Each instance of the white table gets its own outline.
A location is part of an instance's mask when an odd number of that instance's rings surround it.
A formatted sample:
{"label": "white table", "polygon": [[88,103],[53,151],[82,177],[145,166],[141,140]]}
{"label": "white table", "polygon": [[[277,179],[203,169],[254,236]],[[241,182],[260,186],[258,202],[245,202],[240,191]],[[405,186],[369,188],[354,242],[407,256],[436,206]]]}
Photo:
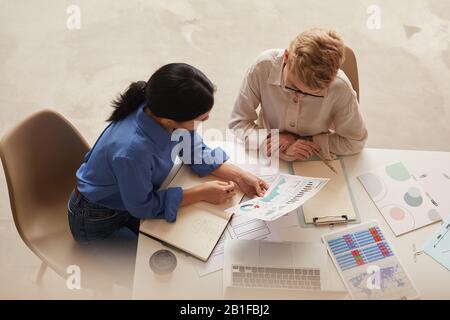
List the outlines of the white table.
{"label": "white table", "polygon": [[[413,249],[413,243],[419,251],[425,243],[439,227],[440,223],[433,224],[403,235],[396,237],[359,182],[355,177],[375,167],[394,161],[402,161],[412,173],[420,174],[435,169],[447,170],[450,163],[450,152],[440,152],[376,149],[366,149],[361,153],[344,159],[350,182],[360,214],[362,222],[376,219],[384,231],[389,242],[393,246],[405,268],[411,277],[421,295],[422,299],[450,299],[450,272],[427,255],[423,254],[414,258]],[[133,293],[133,298],[138,299],[223,299],[222,270],[199,278],[195,268],[194,259],[180,251],[170,249],[177,256],[177,267],[170,275],[162,276],[156,274],[149,268],[149,259],[153,252],[165,247],[159,242],[140,233],[138,242]],[[330,227],[308,228],[299,227],[285,229],[282,235],[282,240],[289,241],[312,242],[319,242],[323,234],[330,231]],[[280,172],[287,172],[287,164],[283,162],[280,166]],[[336,226],[336,230],[345,226]],[[312,295],[305,298],[314,298]],[[287,296],[279,298],[291,298]]]}

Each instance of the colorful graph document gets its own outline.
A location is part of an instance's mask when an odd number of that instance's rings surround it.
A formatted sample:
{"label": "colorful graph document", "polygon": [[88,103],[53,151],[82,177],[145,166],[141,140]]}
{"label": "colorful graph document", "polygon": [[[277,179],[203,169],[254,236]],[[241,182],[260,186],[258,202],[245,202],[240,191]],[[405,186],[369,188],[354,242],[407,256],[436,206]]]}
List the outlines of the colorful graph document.
{"label": "colorful graph document", "polygon": [[403,163],[397,162],[374,169],[369,172],[358,177],[358,178],[377,207],[386,220],[396,236],[400,235],[441,220],[441,215],[438,208],[433,202],[431,197],[413,177]]}
{"label": "colorful graph document", "polygon": [[448,216],[442,225],[429,241],[425,244],[424,249],[425,252],[439,263],[449,270],[450,270],[450,216]]}
{"label": "colorful graph document", "polygon": [[353,299],[415,299],[419,297],[418,292],[397,257],[393,249],[387,241],[376,220],[353,227],[341,230],[337,232],[333,232],[323,236],[323,240],[350,294]]}
{"label": "colorful graph document", "polygon": [[324,178],[314,178],[298,176],[286,174],[280,174],[270,186],[263,197],[257,197],[227,209],[226,212],[245,216],[251,218],[255,218],[267,221],[272,221],[298,208],[308,200],[319,192],[330,179]]}

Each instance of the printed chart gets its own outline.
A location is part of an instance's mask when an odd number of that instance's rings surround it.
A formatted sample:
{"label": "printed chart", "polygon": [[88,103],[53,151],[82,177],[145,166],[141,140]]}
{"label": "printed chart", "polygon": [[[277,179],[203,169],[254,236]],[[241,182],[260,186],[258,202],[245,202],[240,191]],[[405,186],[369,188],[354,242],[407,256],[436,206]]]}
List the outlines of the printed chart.
{"label": "printed chart", "polygon": [[323,237],[323,240],[351,296],[355,299],[414,299],[418,297],[418,293],[385,237],[377,222],[373,221],[352,228],[348,228],[341,231],[331,233]]}
{"label": "printed chart", "polygon": [[324,178],[313,178],[284,174],[280,174],[271,185],[264,196],[255,198],[244,202],[226,210],[228,212],[246,216],[246,217],[259,219],[267,221],[272,221],[294,210],[299,207],[309,199],[319,192],[330,179]]}
{"label": "printed chart", "polygon": [[441,220],[441,214],[429,195],[410,173],[403,163],[399,162],[373,169],[369,172],[359,176],[358,178],[377,207],[392,229],[396,236],[400,235]]}
{"label": "printed chart", "polygon": [[444,222],[430,240],[426,243],[424,247],[424,251],[448,270],[450,271],[450,216],[448,216]]}

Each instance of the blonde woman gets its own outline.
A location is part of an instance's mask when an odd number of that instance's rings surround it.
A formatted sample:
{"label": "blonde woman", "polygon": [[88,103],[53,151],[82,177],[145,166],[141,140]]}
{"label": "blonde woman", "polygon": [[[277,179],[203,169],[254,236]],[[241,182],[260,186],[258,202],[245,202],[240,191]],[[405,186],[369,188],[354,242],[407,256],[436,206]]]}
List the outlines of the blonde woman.
{"label": "blonde woman", "polygon": [[[234,130],[237,136],[251,144],[266,148],[269,155],[272,150],[270,134],[263,143],[254,141],[257,136],[254,131],[263,127],[267,129],[279,129],[279,157],[288,161],[308,159],[316,149],[327,159],[334,159],[336,155],[347,155],[361,152],[369,135],[359,109],[357,97],[348,78],[340,68],[344,58],[344,43],[335,31],[315,28],[300,33],[290,44],[288,49],[271,49],[261,53],[246,74],[232,112],[229,127]],[[257,113],[258,106],[262,111]]]}

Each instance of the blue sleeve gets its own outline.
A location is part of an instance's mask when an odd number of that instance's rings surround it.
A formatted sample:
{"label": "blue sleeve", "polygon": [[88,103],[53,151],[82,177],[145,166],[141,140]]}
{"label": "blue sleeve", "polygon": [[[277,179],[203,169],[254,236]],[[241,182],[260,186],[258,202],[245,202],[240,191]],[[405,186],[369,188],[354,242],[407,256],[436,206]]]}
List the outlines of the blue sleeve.
{"label": "blue sleeve", "polygon": [[185,158],[181,149],[180,156],[183,160],[183,162],[191,166],[192,170],[200,177],[206,176],[215,170],[222,164],[229,159],[229,157],[222,148],[218,147],[219,148],[211,149],[205,145],[202,139],[199,134],[194,131],[190,131],[191,142],[190,145],[191,145],[190,160]]}
{"label": "blue sleeve", "polygon": [[163,190],[156,191],[151,183],[152,179],[152,169],[150,165],[139,163],[141,162],[125,157],[114,157],[112,163],[113,170],[115,174],[122,200],[127,211],[132,215],[140,219],[151,218],[161,218],[165,219],[169,222],[174,222],[176,218],[183,196],[183,191],[181,187],[170,188]]}

